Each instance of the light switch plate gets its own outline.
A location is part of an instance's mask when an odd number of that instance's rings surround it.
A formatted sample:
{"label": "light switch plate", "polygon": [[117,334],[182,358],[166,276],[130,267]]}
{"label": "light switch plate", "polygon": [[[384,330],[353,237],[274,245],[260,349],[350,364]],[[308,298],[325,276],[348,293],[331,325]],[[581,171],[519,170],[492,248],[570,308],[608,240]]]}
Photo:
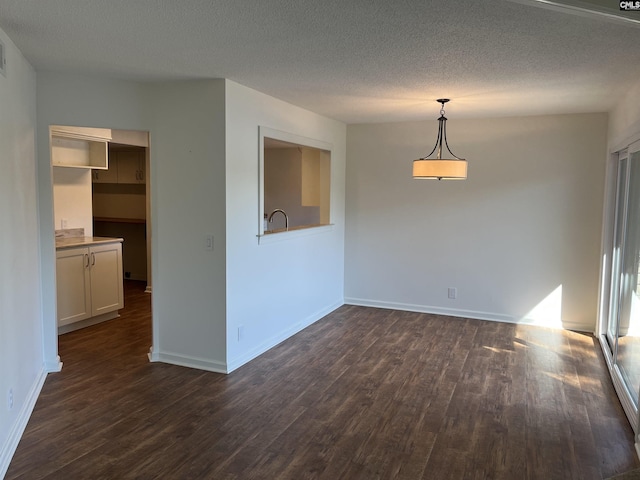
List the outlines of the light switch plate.
{"label": "light switch plate", "polygon": [[209,234],[205,236],[205,250],[209,251],[213,251],[214,249],[214,236]]}

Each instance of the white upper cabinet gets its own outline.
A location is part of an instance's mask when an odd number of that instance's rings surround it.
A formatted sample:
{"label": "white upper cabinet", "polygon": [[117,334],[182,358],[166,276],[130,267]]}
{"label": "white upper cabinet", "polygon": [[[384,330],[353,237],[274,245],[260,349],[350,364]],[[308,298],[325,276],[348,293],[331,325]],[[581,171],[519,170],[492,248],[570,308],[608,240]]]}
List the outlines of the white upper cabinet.
{"label": "white upper cabinet", "polygon": [[111,129],[62,126],[50,126],[51,138],[51,158],[53,166],[98,169],[108,169],[108,143],[111,139]]}

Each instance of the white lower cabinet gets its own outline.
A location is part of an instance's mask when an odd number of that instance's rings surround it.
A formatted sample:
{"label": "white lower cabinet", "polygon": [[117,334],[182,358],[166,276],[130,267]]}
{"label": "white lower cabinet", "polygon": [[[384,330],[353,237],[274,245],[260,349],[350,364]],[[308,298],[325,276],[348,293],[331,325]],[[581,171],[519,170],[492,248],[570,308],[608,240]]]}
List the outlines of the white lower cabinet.
{"label": "white lower cabinet", "polygon": [[123,290],[122,255],[122,246],[120,242],[62,249],[57,251],[56,273],[58,326],[66,325],[100,315],[116,311],[124,307]]}

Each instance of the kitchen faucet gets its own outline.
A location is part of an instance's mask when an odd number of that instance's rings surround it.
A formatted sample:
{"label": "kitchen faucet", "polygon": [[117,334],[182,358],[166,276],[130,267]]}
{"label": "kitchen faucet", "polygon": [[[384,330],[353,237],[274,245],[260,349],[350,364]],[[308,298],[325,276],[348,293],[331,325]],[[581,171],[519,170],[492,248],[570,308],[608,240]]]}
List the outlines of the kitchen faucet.
{"label": "kitchen faucet", "polygon": [[269,215],[268,220],[268,222],[271,223],[273,222],[273,218],[275,214],[279,212],[283,214],[285,218],[285,228],[287,232],[288,230],[289,224],[289,220],[287,215],[285,211],[281,209],[276,209]]}

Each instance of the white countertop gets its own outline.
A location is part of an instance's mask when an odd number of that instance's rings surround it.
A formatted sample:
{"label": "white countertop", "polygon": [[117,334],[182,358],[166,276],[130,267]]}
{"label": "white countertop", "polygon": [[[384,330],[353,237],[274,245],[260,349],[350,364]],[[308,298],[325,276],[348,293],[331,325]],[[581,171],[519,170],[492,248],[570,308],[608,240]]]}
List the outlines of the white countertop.
{"label": "white countertop", "polygon": [[119,242],[123,242],[123,238],[99,237],[68,237],[64,238],[56,238],[56,249],[60,249],[84,246],[89,246],[99,244],[103,244]]}

